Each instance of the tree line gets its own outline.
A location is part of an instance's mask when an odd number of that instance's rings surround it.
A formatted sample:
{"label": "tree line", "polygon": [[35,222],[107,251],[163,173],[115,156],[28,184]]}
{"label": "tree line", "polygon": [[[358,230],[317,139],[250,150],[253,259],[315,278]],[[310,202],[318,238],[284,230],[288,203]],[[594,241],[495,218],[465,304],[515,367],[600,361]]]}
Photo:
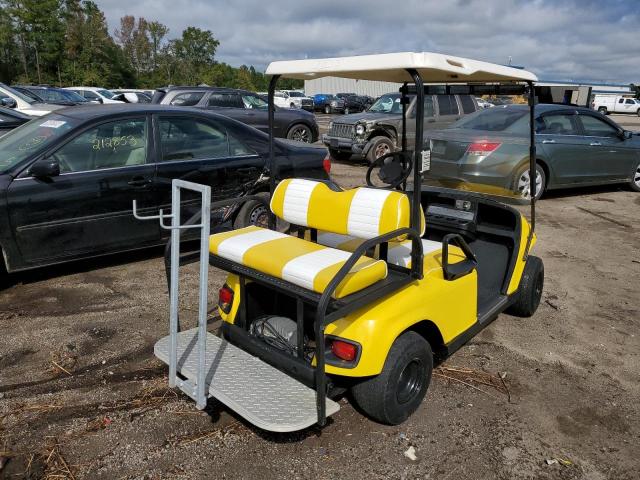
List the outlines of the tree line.
{"label": "tree line", "polygon": [[[4,83],[99,86],[109,88],[153,88],[169,85],[194,85],[203,84],[259,91],[267,91],[269,78],[251,66],[243,65],[237,68],[216,60],[216,53],[220,44],[211,31],[190,26],[184,29],[179,36],[172,36],[168,27],[157,21],[125,15],[111,35],[105,16],[95,2],[88,0],[0,0],[0,80]],[[279,84],[281,88],[300,88],[303,82],[282,80]]]}

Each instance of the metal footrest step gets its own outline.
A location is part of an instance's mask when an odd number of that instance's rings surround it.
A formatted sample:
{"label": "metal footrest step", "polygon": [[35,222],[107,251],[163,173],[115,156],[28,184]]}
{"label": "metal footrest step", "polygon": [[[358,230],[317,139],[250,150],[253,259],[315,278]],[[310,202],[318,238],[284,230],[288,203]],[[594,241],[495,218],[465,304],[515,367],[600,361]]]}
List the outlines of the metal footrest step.
{"label": "metal footrest step", "polygon": [[[284,373],[211,333],[207,333],[206,356],[206,383],[209,394],[256,426],[264,430],[278,432],[288,432],[301,430],[317,423],[316,392]],[[195,384],[197,377],[198,354],[197,339],[197,328],[177,333],[177,371]],[[159,359],[168,364],[170,355],[170,336],[166,336],[155,344],[154,353]],[[326,416],[334,414],[339,410],[339,404],[326,398]]]}

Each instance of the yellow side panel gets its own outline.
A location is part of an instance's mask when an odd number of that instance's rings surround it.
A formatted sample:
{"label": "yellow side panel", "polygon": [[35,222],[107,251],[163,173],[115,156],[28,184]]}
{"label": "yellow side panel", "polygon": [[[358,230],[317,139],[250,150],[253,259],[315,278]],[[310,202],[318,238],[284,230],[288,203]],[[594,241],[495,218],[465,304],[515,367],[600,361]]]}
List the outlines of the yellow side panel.
{"label": "yellow side panel", "polygon": [[[526,263],[523,259],[525,249],[530,231],[530,226],[525,217],[521,215],[521,233],[520,244],[513,274],[511,278],[507,292],[508,296],[516,292],[519,286],[520,282]],[[529,251],[531,251],[536,242],[536,236],[534,232]]]}
{"label": "yellow side panel", "polygon": [[[327,365],[326,369],[327,373],[356,377],[375,375],[380,373],[392,343],[401,333],[422,320],[430,320],[438,327],[446,344],[471,327],[477,320],[477,275],[475,271],[454,281],[444,281],[441,265],[441,252],[425,256],[425,275],[423,279],[415,282],[396,292],[327,326],[325,333],[356,341],[362,346],[362,355],[356,368],[348,369]],[[450,252],[450,262],[454,263],[464,258],[462,254]]]}

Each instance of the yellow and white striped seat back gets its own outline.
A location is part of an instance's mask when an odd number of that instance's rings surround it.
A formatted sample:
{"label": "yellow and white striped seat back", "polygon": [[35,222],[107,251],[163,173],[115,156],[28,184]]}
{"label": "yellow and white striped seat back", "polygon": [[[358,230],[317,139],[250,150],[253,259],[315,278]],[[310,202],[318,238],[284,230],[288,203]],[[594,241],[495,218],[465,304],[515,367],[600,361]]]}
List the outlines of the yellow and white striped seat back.
{"label": "yellow and white striped seat back", "polygon": [[334,191],[327,184],[317,181],[301,179],[286,179],[279,183],[271,199],[271,210],[275,215],[292,224],[364,239],[373,238],[400,228],[408,227],[410,223],[410,204],[408,196],[402,192],[367,188],[359,188],[343,191]]}

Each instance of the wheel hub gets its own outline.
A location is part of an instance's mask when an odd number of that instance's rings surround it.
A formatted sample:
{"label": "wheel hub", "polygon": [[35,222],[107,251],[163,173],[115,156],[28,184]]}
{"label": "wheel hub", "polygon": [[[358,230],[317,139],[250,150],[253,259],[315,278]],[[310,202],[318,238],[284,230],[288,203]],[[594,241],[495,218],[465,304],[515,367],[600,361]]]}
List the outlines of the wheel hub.
{"label": "wheel hub", "polygon": [[267,209],[262,205],[260,205],[255,208],[252,211],[249,218],[251,223],[249,224],[265,228],[269,227],[268,226],[268,218]]}
{"label": "wheel hub", "polygon": [[295,129],[292,133],[292,139],[298,141],[304,142],[305,143],[309,143],[310,141],[308,132],[306,128],[305,128],[300,127]]}
{"label": "wheel hub", "polygon": [[[530,183],[529,170],[525,170],[521,175],[518,180],[517,188],[519,193],[524,198],[529,199],[531,195],[530,192]],[[542,188],[542,176],[536,168],[536,195],[537,197]]]}
{"label": "wheel hub", "polygon": [[634,182],[640,189],[640,164],[639,164],[636,169],[635,173],[634,174]]}
{"label": "wheel hub", "polygon": [[396,397],[399,404],[404,404],[412,400],[422,389],[422,384],[424,380],[421,375],[422,369],[422,361],[416,357],[408,363],[400,374],[396,392]]}

